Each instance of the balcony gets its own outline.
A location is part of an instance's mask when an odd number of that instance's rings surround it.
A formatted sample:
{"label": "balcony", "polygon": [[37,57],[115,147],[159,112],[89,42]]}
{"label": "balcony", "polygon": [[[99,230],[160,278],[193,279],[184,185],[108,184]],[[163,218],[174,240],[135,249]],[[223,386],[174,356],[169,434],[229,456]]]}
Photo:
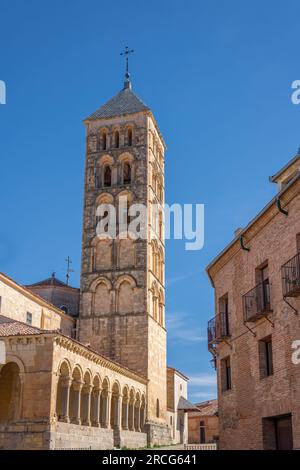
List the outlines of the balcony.
{"label": "balcony", "polygon": [[300,251],[299,253],[282,266],[281,270],[282,280],[283,297],[296,297],[300,295]]}
{"label": "balcony", "polygon": [[253,322],[271,312],[270,295],[270,287],[269,283],[263,282],[257,285],[247,293],[243,296],[243,300],[244,322]]}
{"label": "balcony", "polygon": [[214,343],[216,343],[229,337],[230,333],[229,318],[230,314],[226,312],[217,315],[208,322],[208,330],[207,328],[208,336],[208,344],[209,348]]}

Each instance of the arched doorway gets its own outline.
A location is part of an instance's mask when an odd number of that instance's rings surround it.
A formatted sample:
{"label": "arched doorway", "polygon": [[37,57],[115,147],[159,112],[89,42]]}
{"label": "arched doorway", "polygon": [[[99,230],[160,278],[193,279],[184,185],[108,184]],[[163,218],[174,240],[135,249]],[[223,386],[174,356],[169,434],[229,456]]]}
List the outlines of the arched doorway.
{"label": "arched doorway", "polygon": [[20,418],[21,389],[20,370],[19,366],[14,362],[10,362],[4,365],[0,371],[0,422],[14,421]]}

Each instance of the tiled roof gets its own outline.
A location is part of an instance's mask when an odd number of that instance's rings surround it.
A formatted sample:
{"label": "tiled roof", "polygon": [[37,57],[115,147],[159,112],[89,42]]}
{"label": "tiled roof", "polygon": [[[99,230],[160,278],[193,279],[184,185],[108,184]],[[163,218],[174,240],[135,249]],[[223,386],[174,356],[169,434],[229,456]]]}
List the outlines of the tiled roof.
{"label": "tiled roof", "polygon": [[45,333],[49,333],[49,330],[44,330],[27,324],[22,322],[17,321],[13,319],[0,315],[0,337],[8,336],[31,335],[41,334]]}
{"label": "tiled roof", "polygon": [[50,277],[46,279],[30,285],[25,286],[27,287],[44,286],[51,286],[68,287],[73,288],[69,286],[64,282],[56,278],[54,272],[53,275]]}
{"label": "tiled roof", "polygon": [[87,120],[93,120],[101,118],[107,118],[121,115],[137,113],[138,112],[149,110],[150,108],[144,104],[130,88],[125,88],[116,95],[87,118]]}
{"label": "tiled roof", "polygon": [[205,402],[197,403],[194,405],[196,406],[198,410],[193,413],[192,414],[192,415],[199,416],[199,415],[206,416],[212,416],[217,414],[218,410],[218,401],[219,400],[215,399],[214,400],[210,400]]}

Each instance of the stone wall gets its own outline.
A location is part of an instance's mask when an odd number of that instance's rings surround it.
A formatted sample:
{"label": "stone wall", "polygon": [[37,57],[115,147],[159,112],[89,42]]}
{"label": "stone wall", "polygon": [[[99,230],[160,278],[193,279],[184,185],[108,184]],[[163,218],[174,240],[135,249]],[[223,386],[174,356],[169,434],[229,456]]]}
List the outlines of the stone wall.
{"label": "stone wall", "polygon": [[27,289],[19,285],[0,272],[0,296],[1,300],[0,305],[0,314],[21,322],[26,323],[27,319],[27,313],[32,314],[32,326],[44,329],[60,329],[62,333],[70,337],[75,326],[74,319],[35,295]]}
{"label": "stone wall", "polygon": [[146,422],[145,427],[144,427],[147,434],[147,444],[152,446],[155,445],[170,445],[172,441],[171,431],[169,427],[165,424],[160,424],[153,422]]}
{"label": "stone wall", "polygon": [[20,423],[0,424],[0,450],[45,450],[50,448],[50,434],[49,425],[41,421],[39,422],[32,422],[28,420]]}
{"label": "stone wall", "polygon": [[50,449],[98,449],[102,450],[107,449],[113,449],[114,445],[114,437],[112,429],[108,429],[84,426],[59,422],[51,426],[50,441]]}

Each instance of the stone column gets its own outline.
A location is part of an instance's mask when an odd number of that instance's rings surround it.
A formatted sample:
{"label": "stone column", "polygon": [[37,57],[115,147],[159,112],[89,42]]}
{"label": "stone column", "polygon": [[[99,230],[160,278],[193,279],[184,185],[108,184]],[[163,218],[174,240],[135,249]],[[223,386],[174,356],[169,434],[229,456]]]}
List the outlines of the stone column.
{"label": "stone column", "polygon": [[129,406],[129,400],[127,399],[123,405],[122,409],[123,411],[124,416],[122,421],[123,427],[124,430],[128,430],[128,424]]}
{"label": "stone column", "polygon": [[144,420],[145,410],[144,406],[140,408],[140,428],[141,432],[143,432],[144,426]]}
{"label": "stone column", "polygon": [[69,415],[69,408],[70,392],[70,388],[72,383],[71,379],[68,378],[63,381],[62,386],[62,414],[61,421],[68,423],[70,422]]}
{"label": "stone column", "polygon": [[111,401],[111,392],[109,391],[107,391],[105,397],[104,407],[105,409],[104,426],[105,428],[109,428],[110,426],[110,419]]}
{"label": "stone column", "polygon": [[115,420],[114,427],[117,429],[121,429],[122,421],[122,395],[119,395],[115,400]]}
{"label": "stone column", "polygon": [[135,419],[136,417],[135,431],[139,432],[141,431],[140,426],[140,404],[139,402],[135,408],[135,415],[136,413]]}
{"label": "stone column", "polygon": [[92,425],[91,424],[90,418],[91,402],[91,396],[92,386],[90,385],[86,385],[83,390],[84,395],[85,399],[85,406],[83,423],[81,424],[88,426]]}
{"label": "stone column", "polygon": [[130,402],[129,412],[130,416],[130,425],[129,429],[132,431],[133,431],[135,427],[134,423],[135,417],[134,409],[135,411],[135,404],[133,400],[131,404]]}
{"label": "stone column", "polygon": [[74,419],[74,423],[80,425],[81,423],[81,393],[83,385],[83,382],[79,382],[79,381],[73,383],[73,388],[75,393],[74,402],[74,413],[75,417]]}
{"label": "stone column", "polygon": [[100,425],[100,404],[101,392],[101,388],[94,390],[94,406],[92,420],[92,424],[97,427],[101,426]]}

